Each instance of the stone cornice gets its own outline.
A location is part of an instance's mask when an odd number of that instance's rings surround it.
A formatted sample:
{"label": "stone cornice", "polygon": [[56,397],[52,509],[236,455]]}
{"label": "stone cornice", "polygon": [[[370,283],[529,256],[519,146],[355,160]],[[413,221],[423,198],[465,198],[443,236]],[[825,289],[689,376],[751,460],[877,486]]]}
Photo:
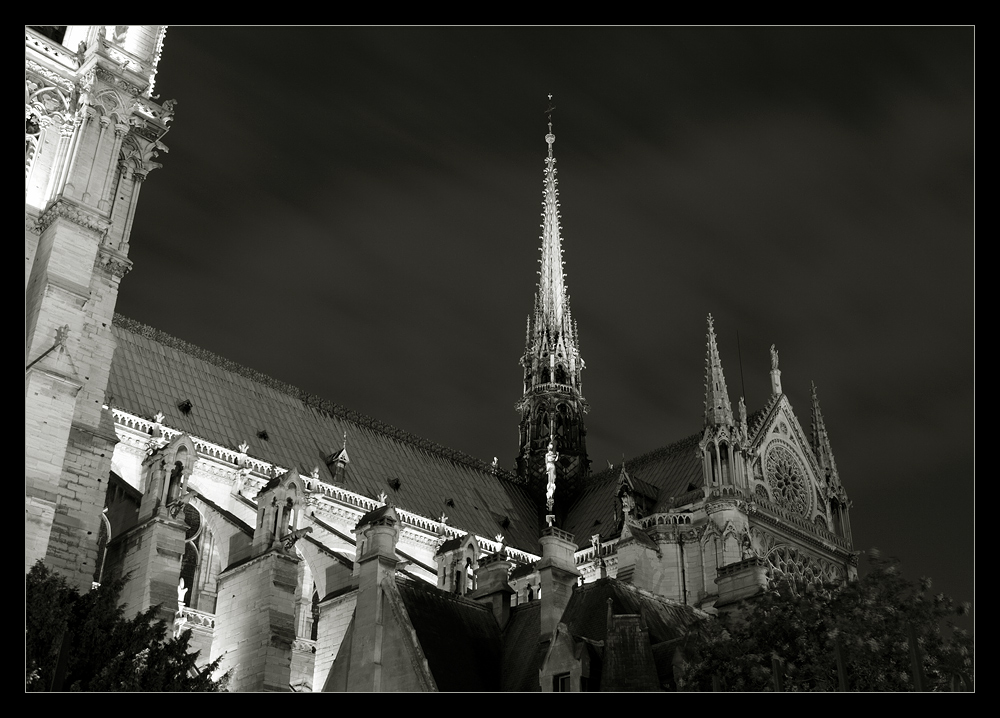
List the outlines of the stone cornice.
{"label": "stone cornice", "polygon": [[133,97],[141,95],[142,89],[136,85],[122,78],[105,68],[99,65],[94,68],[97,79],[98,79],[106,84],[121,90]]}
{"label": "stone cornice", "polygon": [[31,60],[26,60],[26,71],[46,80],[56,87],[67,93],[72,93],[75,89],[71,80],[53,71],[46,68]]}
{"label": "stone cornice", "polygon": [[[61,45],[26,27],[25,28],[25,41],[26,49],[37,53],[51,62],[56,63],[70,72],[74,72],[79,64],[76,54]],[[27,60],[25,65],[38,67],[33,61]]]}
{"label": "stone cornice", "polygon": [[62,217],[82,227],[98,234],[103,241],[111,226],[110,222],[91,210],[82,207],[66,199],[62,198],[53,203],[38,217],[37,224],[39,233],[44,232],[57,218]]}
{"label": "stone cornice", "polygon": [[761,503],[755,501],[747,505],[747,513],[761,522],[781,531],[793,537],[804,544],[814,548],[846,558],[854,553],[847,539],[818,529],[815,525],[808,521],[792,515],[775,506],[766,507]]}
{"label": "stone cornice", "polygon": [[[239,464],[252,468],[255,474],[246,477],[245,481],[263,486],[268,477],[281,475],[289,469],[251,457],[244,453],[218,445],[188,433],[198,452],[198,473],[234,484],[240,477]],[[311,477],[299,475],[309,495],[309,504],[318,515],[354,526],[363,515],[382,506],[381,502]],[[164,444],[184,433],[166,426],[156,420],[149,420],[112,407],[111,411],[118,429],[118,438],[133,450],[147,449],[151,431],[159,433]],[[442,526],[440,522],[400,508],[394,507],[403,524],[403,531],[406,542],[414,546],[431,547],[438,539]],[[493,552],[500,550],[502,544],[494,539],[475,536],[482,551]],[[517,561],[532,562],[539,558],[530,553],[507,547],[508,554]],[[443,524],[444,533],[450,537],[465,536],[467,532]]]}
{"label": "stone cornice", "polygon": [[121,279],[130,271],[133,265],[127,256],[107,246],[103,245],[99,249],[95,261],[95,268],[101,270]]}

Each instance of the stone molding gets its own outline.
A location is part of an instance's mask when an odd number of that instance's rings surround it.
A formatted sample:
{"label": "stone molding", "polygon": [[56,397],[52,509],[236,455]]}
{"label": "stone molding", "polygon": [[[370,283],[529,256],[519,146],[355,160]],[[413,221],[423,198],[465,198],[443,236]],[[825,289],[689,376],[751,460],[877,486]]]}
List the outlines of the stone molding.
{"label": "stone molding", "polygon": [[38,217],[37,224],[39,233],[44,232],[58,217],[62,217],[84,228],[94,232],[103,240],[112,226],[110,222],[102,218],[97,214],[63,198],[58,200],[51,205]]}

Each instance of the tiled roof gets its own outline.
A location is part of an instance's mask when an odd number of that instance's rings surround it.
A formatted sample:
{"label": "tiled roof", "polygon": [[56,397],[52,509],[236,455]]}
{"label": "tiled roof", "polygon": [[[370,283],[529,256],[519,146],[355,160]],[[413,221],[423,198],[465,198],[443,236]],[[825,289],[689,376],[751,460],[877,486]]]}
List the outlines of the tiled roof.
{"label": "tiled roof", "polygon": [[[305,473],[318,466],[321,479],[333,481],[324,459],[340,447],[346,430],[351,447],[351,461],[337,483],[350,491],[373,498],[386,491],[389,503],[428,518],[436,518],[446,511],[451,525],[488,538],[502,531],[509,546],[528,551],[537,551],[538,510],[528,496],[525,486],[512,476],[460,452],[449,450],[307,393],[146,326],[116,315],[113,330],[118,344],[110,372],[107,395],[110,406],[150,419],[162,411],[165,425],[235,450],[244,440],[250,444],[247,454],[285,468],[297,466]],[[398,490],[389,485],[390,479],[399,479]],[[506,517],[509,523],[503,528],[499,517]]]}
{"label": "tiled roof", "polygon": [[660,597],[631,585],[622,583],[614,579],[606,578],[575,588],[561,621],[566,624],[572,635],[596,641],[605,640],[607,636],[607,600],[612,599],[612,610],[614,614],[641,614],[649,632],[650,643],[655,644],[681,637],[686,632],[686,627],[703,616],[690,607]]}
{"label": "tiled roof", "polygon": [[[703,466],[698,444],[703,436],[700,432],[679,441],[625,462],[625,467],[639,492],[648,496],[655,488],[657,504],[650,513],[666,510],[671,500],[688,492],[691,486],[698,487],[703,486]],[[616,489],[621,466],[605,470],[589,478],[579,498],[570,511],[564,529],[574,534],[579,546],[588,545],[592,535],[600,533],[605,540],[615,528]]]}
{"label": "tiled roof", "polygon": [[648,633],[643,625],[642,616],[631,614],[613,616],[611,629],[607,636],[603,658],[601,687],[602,691],[655,691],[661,689]]}
{"label": "tiled roof", "polygon": [[400,595],[429,667],[440,691],[497,691],[501,689],[501,637],[499,628],[491,610],[486,606],[439,590],[420,581],[396,578]]}
{"label": "tiled roof", "polygon": [[549,644],[540,642],[541,625],[540,621],[541,601],[537,600],[511,607],[510,619],[503,633],[502,690],[516,692],[540,691],[539,674]]}

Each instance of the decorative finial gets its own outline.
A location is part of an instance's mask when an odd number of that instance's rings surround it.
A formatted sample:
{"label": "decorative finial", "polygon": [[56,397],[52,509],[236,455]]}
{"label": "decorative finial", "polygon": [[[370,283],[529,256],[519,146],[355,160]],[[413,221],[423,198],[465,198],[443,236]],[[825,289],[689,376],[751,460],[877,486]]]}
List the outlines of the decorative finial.
{"label": "decorative finial", "polygon": [[378,497],[378,501],[382,504],[386,504],[387,496],[387,494],[383,491],[379,493]]}
{"label": "decorative finial", "polygon": [[555,137],[552,131],[552,112],[556,109],[552,102],[552,96],[551,92],[548,96],[549,102],[546,112],[548,123],[549,133],[544,137],[549,146],[549,154],[552,155],[552,146],[555,140]]}

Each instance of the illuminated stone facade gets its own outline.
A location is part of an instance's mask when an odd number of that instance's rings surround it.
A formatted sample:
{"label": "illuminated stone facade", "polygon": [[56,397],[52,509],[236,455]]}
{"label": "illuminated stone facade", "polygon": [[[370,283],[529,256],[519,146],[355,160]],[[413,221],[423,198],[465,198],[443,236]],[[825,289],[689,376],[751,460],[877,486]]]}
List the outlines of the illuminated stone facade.
{"label": "illuminated stone facade", "polygon": [[[220,656],[236,690],[471,690],[644,689],[669,685],[670,677],[629,661],[674,639],[687,624],[756,594],[772,580],[842,580],[856,573],[846,498],[814,388],[808,436],[781,389],[777,352],[772,350],[771,398],[751,415],[741,399],[733,412],[712,317],[707,327],[704,420],[691,436],[602,472],[592,474],[586,448],[579,339],[565,283],[551,122],[543,183],[542,270],[521,362],[517,469],[514,473],[412,435],[113,314],[117,288],[129,267],[128,238],[140,184],[154,167],[174,106],[149,99],[165,30],[156,26],[29,28],[26,37],[26,568],[39,558],[84,586],[132,571],[124,597],[131,613],[155,604],[178,631],[189,628],[204,661]],[[635,615],[650,621],[647,639]]]}

